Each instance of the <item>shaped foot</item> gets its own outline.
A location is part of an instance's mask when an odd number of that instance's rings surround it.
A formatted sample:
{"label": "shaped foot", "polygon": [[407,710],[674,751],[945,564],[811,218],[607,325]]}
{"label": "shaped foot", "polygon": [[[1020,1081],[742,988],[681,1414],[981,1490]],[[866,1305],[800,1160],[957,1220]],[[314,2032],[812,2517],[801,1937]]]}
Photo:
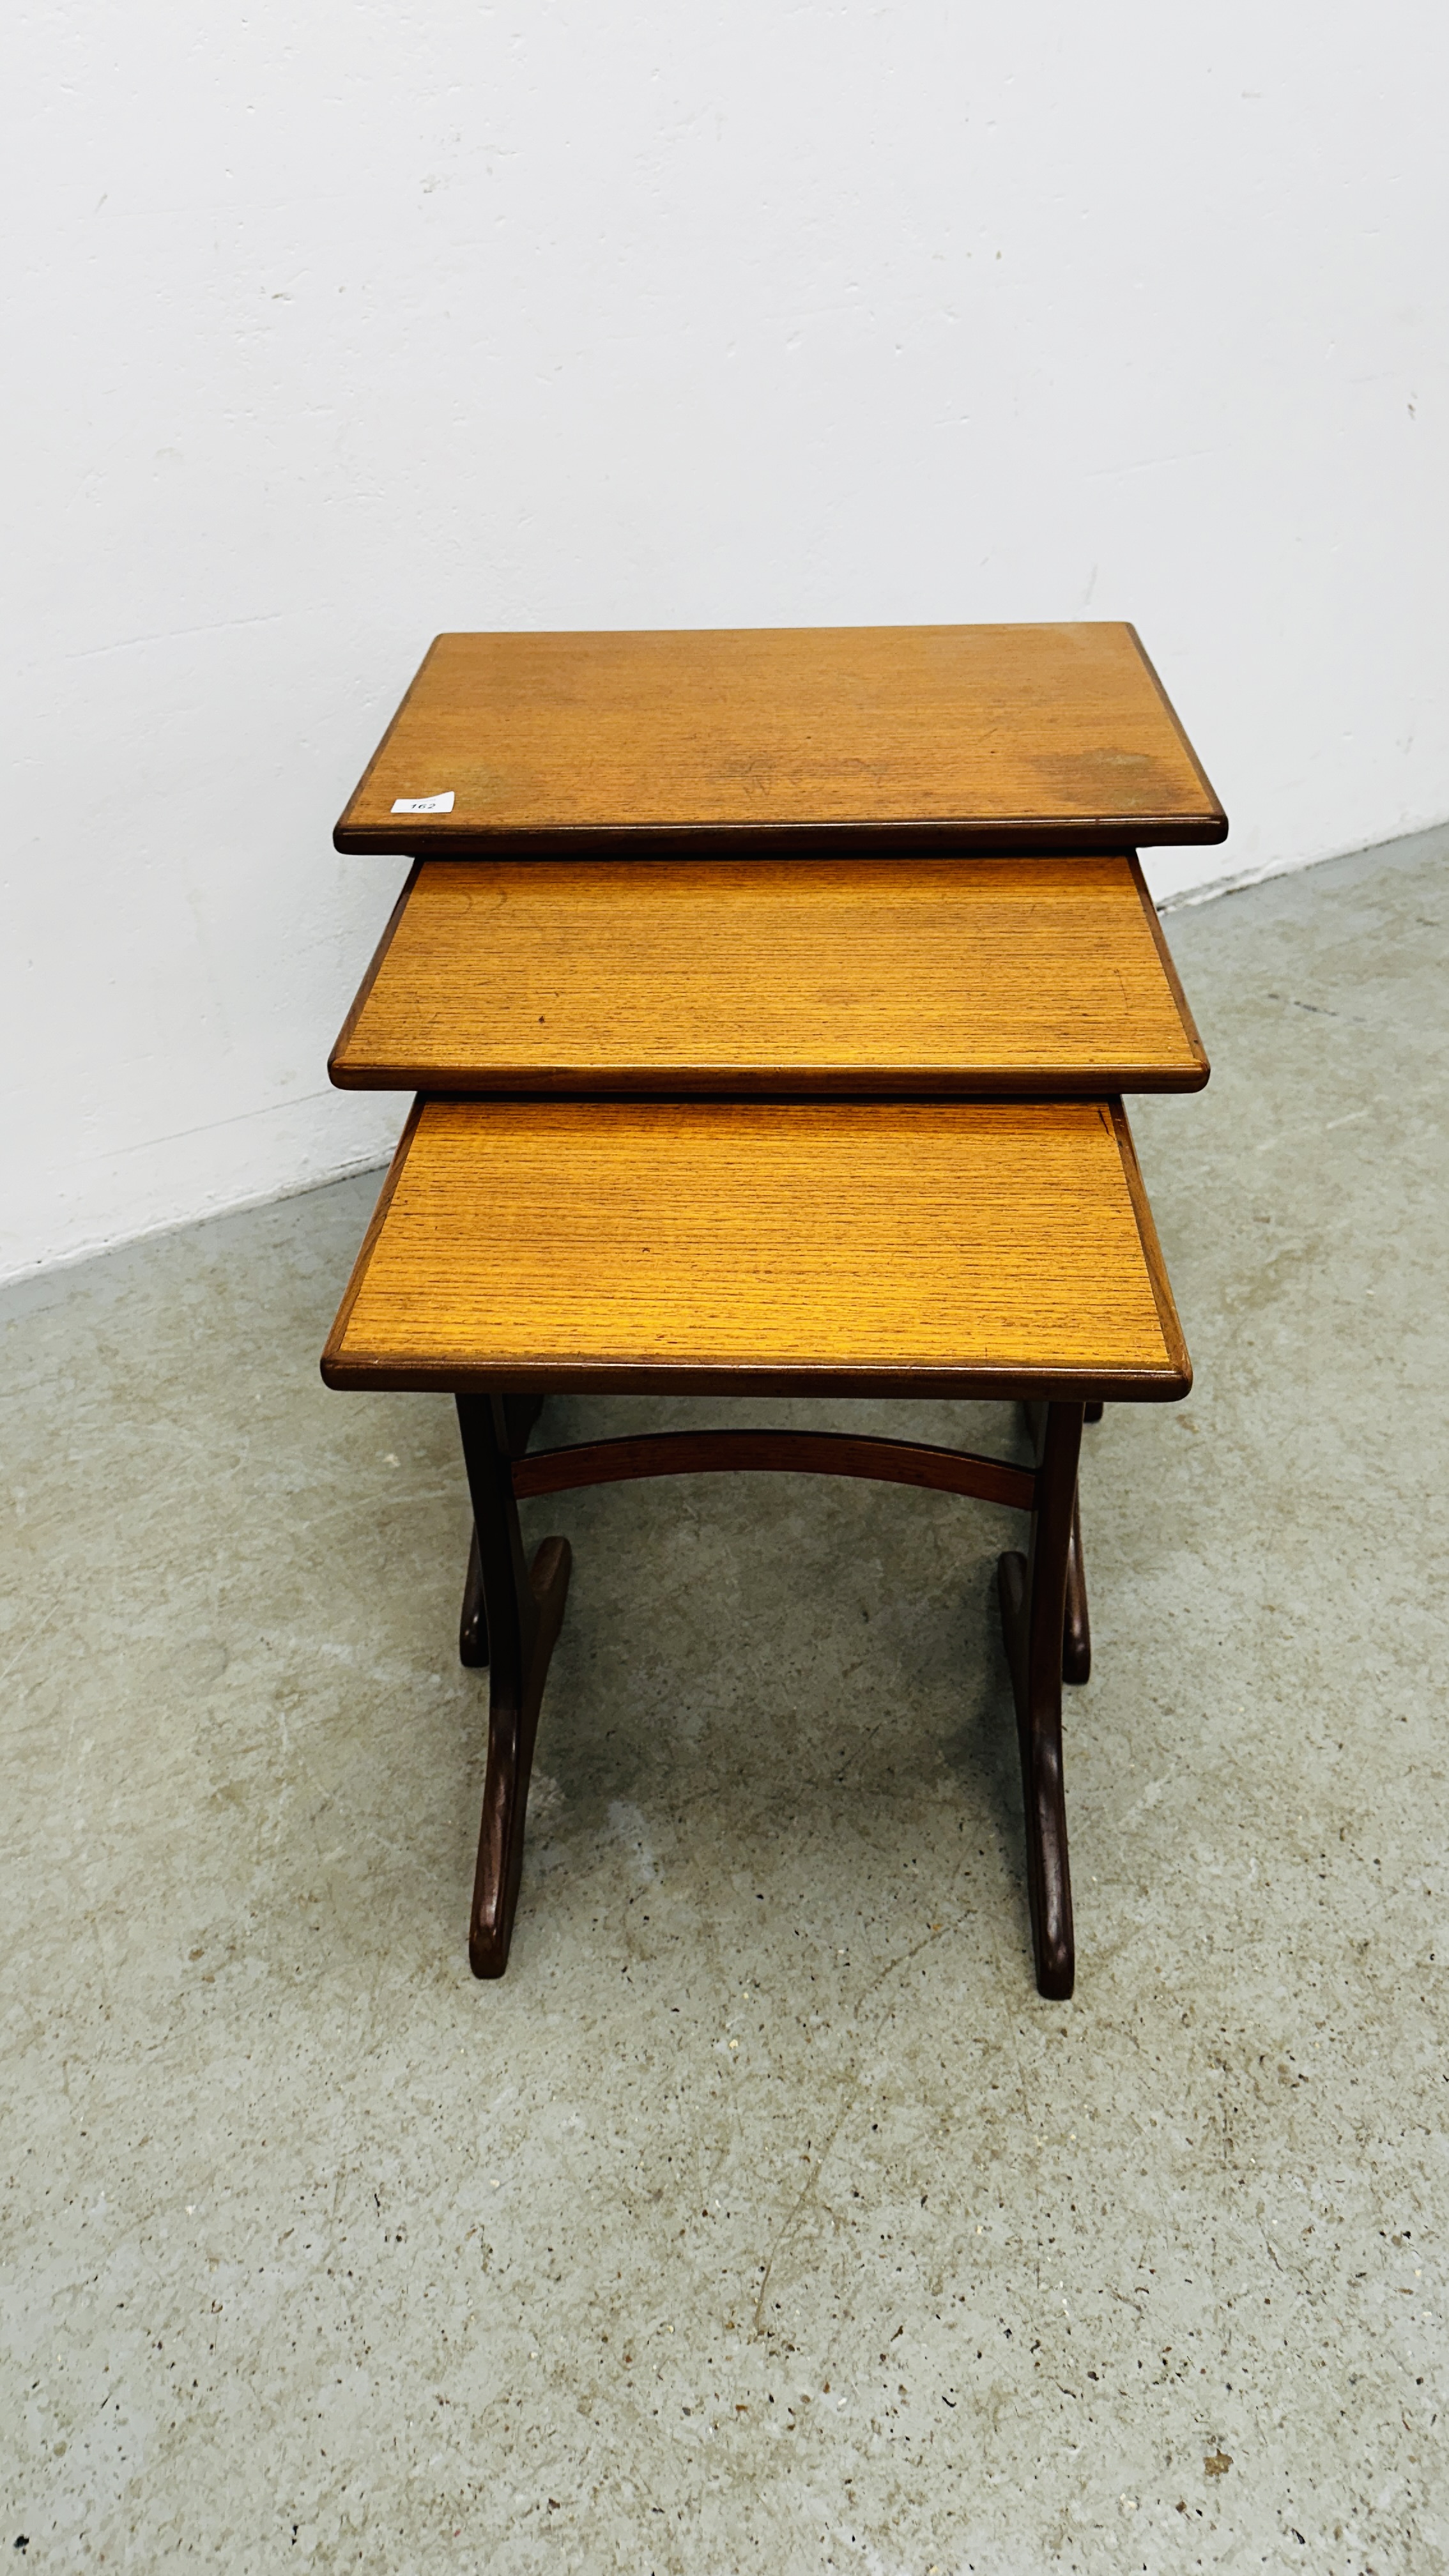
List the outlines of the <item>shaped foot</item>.
{"label": "shaped foot", "polygon": [[495,1659],[491,1677],[489,1734],[482,1819],[470,1923],[469,1958],[475,1977],[500,1978],[506,1969],[521,1876],[527,1800],[539,1711],[551,1656],[563,1617],[571,1568],[571,1552],[566,1538],[550,1537],[538,1547],[528,1578],[532,1615],[521,1622],[527,1641],[516,1678]]}
{"label": "shaped foot", "polygon": [[1028,1560],[1015,1550],[998,1558],[998,1586],[1003,1629],[1015,1700],[1023,1788],[1029,1903],[1038,1991],[1048,1998],[1069,1999],[1074,1988],[1074,1945],[1067,1837],[1062,1771],[1059,1697],[1054,1727],[1048,1711],[1031,1715],[1028,1685]]}

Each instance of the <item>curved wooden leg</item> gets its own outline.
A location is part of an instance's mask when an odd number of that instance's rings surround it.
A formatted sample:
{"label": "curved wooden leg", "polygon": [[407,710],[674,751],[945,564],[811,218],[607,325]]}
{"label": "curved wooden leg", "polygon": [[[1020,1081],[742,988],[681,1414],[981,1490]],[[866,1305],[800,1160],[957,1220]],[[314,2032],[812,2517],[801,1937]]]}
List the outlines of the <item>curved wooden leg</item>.
{"label": "curved wooden leg", "polygon": [[506,1968],[521,1875],[527,1796],[539,1711],[551,1654],[561,1624],[572,1561],[567,1540],[546,1538],[526,1569],[510,1472],[509,1448],[502,1399],[458,1397],[457,1405],[475,1521],[475,1542],[491,1657],[489,1731],[482,1818],[470,1924],[469,1961],[478,1978],[501,1976]]}
{"label": "curved wooden leg", "polygon": [[469,1669],[486,1667],[490,1659],[486,1609],[483,1593],[482,1567],[475,1525],[470,1535],[470,1544],[459,1632],[459,1659]]}
{"label": "curved wooden leg", "polygon": [[[466,1668],[484,1668],[489,1662],[488,1628],[476,1527],[471,1535],[459,1634],[459,1659]],[[502,1399],[505,1451],[510,1460],[524,1455],[533,1429],[543,1409],[543,1397],[509,1395]]]}
{"label": "curved wooden leg", "polygon": [[[1079,1496],[1074,1495],[1067,1567],[1062,1650],[1062,1680],[1077,1686],[1090,1679],[1091,1659],[1090,1628],[1081,1535]],[[1023,1408],[1038,1467],[1044,1459],[1050,1408],[1042,1402],[1028,1402]],[[1082,1408],[1084,1420],[1101,1419],[1101,1404]]]}
{"label": "curved wooden leg", "polygon": [[1001,1613],[1015,1701],[1024,1795],[1029,1897],[1038,1990],[1045,1996],[1065,2000],[1074,1990],[1074,1945],[1062,1760],[1061,1699],[1067,1575],[1083,1414],[1081,1402],[1048,1407],[1029,1559],[1011,1550],[997,1562]]}
{"label": "curved wooden leg", "polygon": [[1067,1564],[1062,1668],[1063,1680],[1072,1685],[1083,1685],[1091,1676],[1091,1646],[1089,1614],[1082,1548],[1079,1489],[1074,1498]]}

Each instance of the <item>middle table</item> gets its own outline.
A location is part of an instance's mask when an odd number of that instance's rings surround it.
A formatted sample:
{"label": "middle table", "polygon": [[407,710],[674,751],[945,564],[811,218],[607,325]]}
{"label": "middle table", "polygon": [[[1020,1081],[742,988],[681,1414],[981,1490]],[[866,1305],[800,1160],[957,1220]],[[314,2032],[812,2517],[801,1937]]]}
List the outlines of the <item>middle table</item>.
{"label": "middle table", "polygon": [[330,1059],[338,1086],[489,1094],[508,1092],[1085,1096],[1200,1089],[1210,1071],[1134,854],[807,860],[430,860],[416,864]]}

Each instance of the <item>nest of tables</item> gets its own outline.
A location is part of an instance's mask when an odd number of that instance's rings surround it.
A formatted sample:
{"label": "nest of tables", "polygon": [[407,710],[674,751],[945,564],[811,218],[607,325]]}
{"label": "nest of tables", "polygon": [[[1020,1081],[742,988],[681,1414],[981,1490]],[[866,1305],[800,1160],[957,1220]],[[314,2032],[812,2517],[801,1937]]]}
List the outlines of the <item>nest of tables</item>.
{"label": "nest of tables", "polygon": [[[1144,843],[1221,840],[1227,823],[1131,627],[1088,625],[610,635],[453,635],[437,639],[336,830],[340,850],[394,850],[414,864],[330,1060],[336,1084],[417,1092],[321,1364],[331,1387],[447,1390],[456,1398],[474,1521],[459,1640],[464,1663],[489,1666],[489,1749],[468,1950],[479,1977],[504,1973],[517,1901],[533,1740],[570,1574],[568,1541],[549,1537],[525,1563],[518,1501],[591,1484],[684,1473],[789,1471],[882,1479],[1006,1504],[1027,1516],[1026,1545],[999,1558],[999,1598],[1020,1742],[1035,1975],[1044,1995],[1072,1993],[1074,1946],[1062,1764],[1062,1688],[1091,1669],[1076,1471],[1083,1426],[1108,1401],[1174,1401],[1190,1390],[1191,1370],[1121,1099],[1125,1092],[1200,1089],[1210,1070],[1135,856]],[[1030,1408],[1032,1466],[907,1441],[740,1427],[531,1448],[551,1392],[667,1394],[998,1397]]]}

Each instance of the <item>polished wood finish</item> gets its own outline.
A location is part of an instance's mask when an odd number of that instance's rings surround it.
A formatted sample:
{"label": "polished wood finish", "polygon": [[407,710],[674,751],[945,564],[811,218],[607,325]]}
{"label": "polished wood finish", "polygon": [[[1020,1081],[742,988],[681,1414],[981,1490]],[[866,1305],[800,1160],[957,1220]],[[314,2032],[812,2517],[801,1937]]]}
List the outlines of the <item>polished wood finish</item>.
{"label": "polished wood finish", "polygon": [[484,1668],[489,1663],[489,1644],[481,1558],[476,1527],[471,1533],[459,1630],[459,1660],[467,1668]]}
{"label": "polished wood finish", "polygon": [[1134,855],[1068,858],[428,862],[416,868],[334,1050],[329,1069],[338,1086],[490,1094],[513,1092],[855,1093],[1065,1095],[1202,1088],[1210,1071]]}
{"label": "polished wood finish", "polygon": [[1079,1687],[1090,1679],[1091,1665],[1090,1621],[1081,1533],[1080,1494],[1074,1500],[1068,1550],[1064,1623],[1062,1678],[1066,1682]]}
{"label": "polished wood finish", "polygon": [[408,1388],[763,1393],[816,1392],[1178,1398],[1192,1378],[1120,1102],[719,1104],[423,1100],[410,1117],[322,1360],[329,1385]]}
{"label": "polished wood finish", "polygon": [[500,1977],[506,1968],[521,1873],[527,1798],[542,1692],[565,1605],[572,1559],[564,1538],[545,1538],[528,1569],[523,1556],[502,1405],[498,1399],[459,1397],[458,1414],[470,1491],[490,1650],[490,1711],[483,1806],[469,1937],[470,1965],[478,1978]]}
{"label": "polished wood finish", "polygon": [[[454,633],[437,637],[333,836],[339,850],[459,855],[641,844],[664,835],[684,842],[826,848],[857,839],[903,847],[999,844],[1088,848],[1223,840],[1227,821],[1132,627],[1121,623],[623,633]],[[395,815],[394,801],[453,794],[449,814]]]}
{"label": "polished wood finish", "polygon": [[[1062,1667],[1063,1680],[1078,1686],[1090,1679],[1091,1657],[1090,1627],[1080,1523],[1080,1495],[1074,1498],[1068,1545]],[[1023,1407],[1037,1467],[1041,1468],[1050,1416],[1049,1405],[1032,1401]],[[1101,1416],[1102,1407],[1088,1404],[1083,1407],[1084,1422]]]}
{"label": "polished wood finish", "polygon": [[1066,1999],[1074,1986],[1074,1936],[1064,1792],[1062,1733],[1063,1648],[1069,1550],[1075,1512],[1082,1415],[1081,1403],[1052,1403],[1048,1411],[1028,1557],[1010,1550],[997,1561],[1000,1608],[1015,1703],[1024,1798],[1029,1901],[1038,1989],[1046,1997]]}
{"label": "polished wood finish", "polygon": [[[482,1566],[476,1527],[471,1538],[459,1632],[459,1658],[465,1667],[482,1668],[490,1661]],[[501,1426],[504,1449],[510,1461],[522,1458],[543,1408],[543,1398],[525,1395],[505,1395],[502,1399]]]}
{"label": "polished wood finish", "polygon": [[515,1463],[512,1482],[519,1500],[599,1484],[695,1473],[748,1472],[802,1473],[889,1482],[986,1500],[1018,1509],[1031,1509],[1035,1482],[1030,1471],[974,1453],[875,1437],[790,1430],[740,1429],[633,1436],[538,1453]]}

